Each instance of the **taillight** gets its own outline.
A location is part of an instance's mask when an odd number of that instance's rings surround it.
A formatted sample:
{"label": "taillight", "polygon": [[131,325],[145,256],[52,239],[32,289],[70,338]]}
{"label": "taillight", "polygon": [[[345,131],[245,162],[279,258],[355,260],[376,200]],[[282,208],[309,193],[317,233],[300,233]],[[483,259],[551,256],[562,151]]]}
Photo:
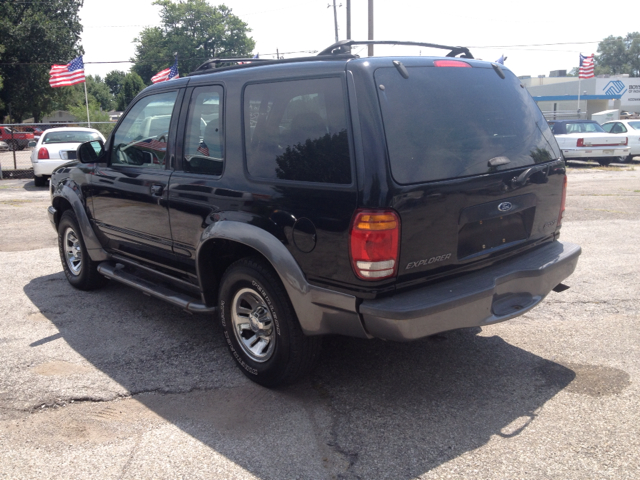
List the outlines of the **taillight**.
{"label": "taillight", "polygon": [[577,141],[577,147],[584,147],[584,140],[583,138],[579,138]]}
{"label": "taillight", "polygon": [[623,145],[626,145],[624,146],[628,145],[628,137],[625,137],[625,141],[624,141]]}
{"label": "taillight", "polygon": [[49,153],[46,147],[41,147],[38,152],[37,158],[40,159],[49,159]]}
{"label": "taillight", "polygon": [[435,61],[434,62],[434,66],[437,67],[466,67],[471,68],[471,65],[465,62],[456,60],[437,60]]}
{"label": "taillight", "polygon": [[567,176],[565,175],[564,177],[562,193],[560,210],[557,223],[557,227],[561,226],[565,208],[567,189]]}
{"label": "taillight", "polygon": [[364,280],[378,280],[396,276],[399,251],[400,219],[394,211],[386,210],[358,210],[352,224],[350,235],[350,252],[353,269],[358,277]]}

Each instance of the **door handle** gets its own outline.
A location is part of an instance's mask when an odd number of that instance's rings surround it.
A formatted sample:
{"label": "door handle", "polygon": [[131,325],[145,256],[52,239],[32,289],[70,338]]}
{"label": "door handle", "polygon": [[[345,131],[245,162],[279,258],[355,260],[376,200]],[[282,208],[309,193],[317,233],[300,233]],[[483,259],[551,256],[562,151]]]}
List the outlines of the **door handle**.
{"label": "door handle", "polygon": [[164,186],[163,185],[153,184],[155,185],[151,185],[150,189],[152,196],[161,196],[163,192],[164,188]]}

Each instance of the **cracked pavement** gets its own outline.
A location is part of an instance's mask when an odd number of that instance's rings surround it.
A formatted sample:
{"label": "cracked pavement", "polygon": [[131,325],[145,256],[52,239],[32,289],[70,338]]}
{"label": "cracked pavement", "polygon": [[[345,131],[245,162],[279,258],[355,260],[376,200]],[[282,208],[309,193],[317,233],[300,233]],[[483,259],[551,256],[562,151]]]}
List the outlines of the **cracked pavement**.
{"label": "cracked pavement", "polygon": [[565,283],[572,288],[560,294],[551,293],[539,307],[512,321],[484,328],[450,332],[407,344],[336,337],[326,337],[320,365],[311,377],[292,387],[269,390],[249,382],[236,367],[224,345],[221,329],[210,316],[189,314],[114,282],[98,292],[79,292],[69,286],[62,272],[54,234],[47,217],[48,191],[34,188],[31,180],[0,181],[0,304],[0,479],[101,478],[374,479],[508,478],[545,479],[639,478],[640,469],[639,401],[640,355],[640,269],[636,254],[640,230],[640,170],[636,167],[603,169],[582,165],[571,167],[562,239],[582,245],[583,252],[576,271]]}

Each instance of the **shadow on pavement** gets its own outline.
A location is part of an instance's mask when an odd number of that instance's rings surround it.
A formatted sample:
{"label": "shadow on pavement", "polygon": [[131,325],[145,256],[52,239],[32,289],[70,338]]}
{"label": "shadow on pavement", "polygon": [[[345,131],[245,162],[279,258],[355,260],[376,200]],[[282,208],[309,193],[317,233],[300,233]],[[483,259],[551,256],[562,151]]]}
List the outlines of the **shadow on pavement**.
{"label": "shadow on pavement", "polygon": [[[514,346],[497,337],[479,336],[479,329],[450,332],[413,343],[402,344],[337,337],[326,337],[321,363],[311,378],[297,385],[269,391],[246,380],[232,360],[223,342],[221,330],[210,316],[193,316],[114,283],[95,293],[72,290],[61,273],[33,279],[24,289],[27,296],[57,328],[68,345],[161,417],[257,477],[264,479],[294,478],[413,478],[487,443],[494,434],[505,438],[516,436],[534,421],[540,408],[574,379],[574,371]],[[42,348],[50,338],[32,343],[31,348]],[[171,455],[171,445],[153,445]]]}

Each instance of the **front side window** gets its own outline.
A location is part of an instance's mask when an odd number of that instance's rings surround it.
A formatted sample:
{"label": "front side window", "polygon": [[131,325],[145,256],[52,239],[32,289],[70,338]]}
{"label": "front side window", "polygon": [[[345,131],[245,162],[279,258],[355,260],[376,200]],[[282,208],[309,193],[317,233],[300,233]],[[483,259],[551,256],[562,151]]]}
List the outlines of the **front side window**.
{"label": "front side window", "polygon": [[111,165],[130,165],[154,168],[164,168],[171,117],[177,96],[177,91],[151,95],[143,98],[130,110],[114,135],[113,148],[111,154]]}
{"label": "front side window", "polygon": [[318,79],[289,81],[250,85],[246,87],[244,97],[244,127],[247,168],[250,175],[258,178],[341,184],[351,184],[351,170],[343,85],[340,78],[324,78]]}
{"label": "front side window", "polygon": [[640,130],[640,121],[634,121],[632,122],[628,122],[628,125],[632,128],[636,130]]}
{"label": "front side window", "polygon": [[214,175],[221,175],[223,170],[223,160],[224,156],[222,118],[222,104],[223,92],[221,86],[206,86],[195,89],[190,102],[187,127],[185,135],[183,169],[187,172]]}

